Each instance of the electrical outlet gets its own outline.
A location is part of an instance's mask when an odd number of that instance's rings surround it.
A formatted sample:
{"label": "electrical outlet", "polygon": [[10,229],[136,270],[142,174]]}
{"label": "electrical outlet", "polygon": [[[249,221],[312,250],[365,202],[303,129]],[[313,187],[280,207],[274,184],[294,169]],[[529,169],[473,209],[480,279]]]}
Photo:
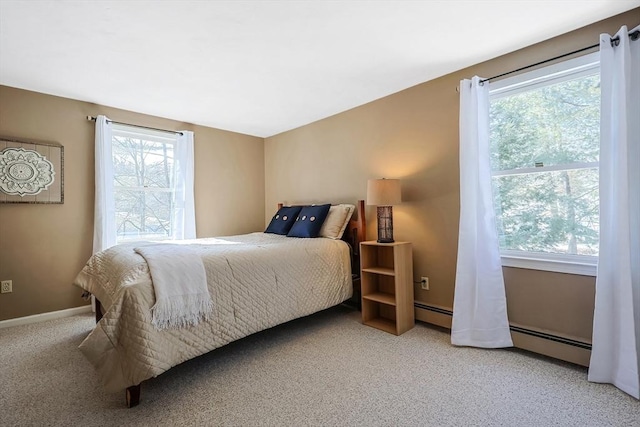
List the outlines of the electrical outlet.
{"label": "electrical outlet", "polygon": [[424,290],[430,290],[429,282],[429,278],[427,277],[421,277],[421,288]]}
{"label": "electrical outlet", "polygon": [[5,281],[1,281],[1,291],[0,293],[11,293],[12,291],[12,281],[10,280],[3,280]]}

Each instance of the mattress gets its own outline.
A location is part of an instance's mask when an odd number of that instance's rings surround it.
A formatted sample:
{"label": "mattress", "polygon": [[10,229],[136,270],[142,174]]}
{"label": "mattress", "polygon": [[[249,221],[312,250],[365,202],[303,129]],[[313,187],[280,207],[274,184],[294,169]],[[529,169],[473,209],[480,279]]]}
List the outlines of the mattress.
{"label": "mattress", "polygon": [[350,253],[348,245],[344,241],[321,238],[308,239],[261,233],[182,241],[201,256],[207,276],[207,284],[214,306],[210,319],[193,326],[172,329],[158,330],[151,325],[151,308],[155,302],[152,280],[145,259],[133,251],[146,243],[122,244],[93,255],[73,283],[97,297],[106,311],[94,329],[82,343],[80,349],[97,371],[106,389],[110,391],[120,390],[161,374],[176,365],[251,334],[341,303],[352,296]]}

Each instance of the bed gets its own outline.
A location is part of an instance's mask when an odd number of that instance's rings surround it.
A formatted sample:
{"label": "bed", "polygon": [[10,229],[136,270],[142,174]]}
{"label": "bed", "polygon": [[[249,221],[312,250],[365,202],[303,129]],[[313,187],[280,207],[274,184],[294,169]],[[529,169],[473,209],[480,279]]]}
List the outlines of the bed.
{"label": "bed", "polygon": [[[73,283],[96,298],[96,326],[80,346],[80,350],[95,368],[107,391],[125,390],[127,407],[139,404],[141,383],[157,376],[174,366],[249,335],[345,302],[351,298],[359,281],[351,272],[359,272],[358,242],[364,240],[366,227],[364,203],[361,199],[341,239],[288,237],[284,235],[260,232],[243,235],[180,241],[179,245],[200,256],[206,275],[206,286],[213,302],[211,315],[197,324],[159,329],[152,322],[151,310],[157,300],[147,258],[140,255],[147,245],[160,245],[156,242],[120,244],[92,256]],[[162,249],[177,248],[177,242],[168,242]]]}

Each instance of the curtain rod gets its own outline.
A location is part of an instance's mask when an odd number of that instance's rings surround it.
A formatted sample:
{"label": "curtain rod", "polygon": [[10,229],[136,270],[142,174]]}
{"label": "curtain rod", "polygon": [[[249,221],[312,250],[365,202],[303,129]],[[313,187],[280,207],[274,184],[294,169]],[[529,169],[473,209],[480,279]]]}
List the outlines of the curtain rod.
{"label": "curtain rod", "polygon": [[[113,123],[140,128],[152,130],[169,133],[183,135],[183,133],[179,131],[168,130],[164,129],[150,127],[138,125],[110,120],[107,120],[108,123]],[[86,116],[87,120],[90,121],[96,121],[96,117],[92,116]]]}
{"label": "curtain rod", "polygon": [[[494,80],[495,79],[534,67],[559,59],[578,53],[598,47],[599,43],[567,53],[542,61],[523,67],[488,78],[480,80],[481,84],[485,82]],[[640,39],[640,30],[637,30],[629,34],[629,38],[633,41]],[[611,38],[611,42],[612,46],[617,46],[620,41],[619,36],[615,36],[617,37]]]}

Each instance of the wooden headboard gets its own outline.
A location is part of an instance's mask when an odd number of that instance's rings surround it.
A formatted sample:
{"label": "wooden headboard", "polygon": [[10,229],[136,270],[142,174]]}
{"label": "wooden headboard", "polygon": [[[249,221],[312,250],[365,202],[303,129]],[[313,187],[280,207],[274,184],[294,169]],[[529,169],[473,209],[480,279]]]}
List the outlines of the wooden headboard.
{"label": "wooden headboard", "polygon": [[342,238],[354,247],[354,250],[358,250],[360,242],[365,241],[366,237],[366,225],[365,204],[364,200],[358,200],[356,206],[356,210],[352,216]]}
{"label": "wooden headboard", "polygon": [[359,252],[360,248],[360,243],[366,240],[366,225],[365,204],[364,200],[357,200],[356,209],[341,239],[345,241],[351,246],[353,253],[351,262],[352,270],[352,275],[360,276],[360,256]]}

